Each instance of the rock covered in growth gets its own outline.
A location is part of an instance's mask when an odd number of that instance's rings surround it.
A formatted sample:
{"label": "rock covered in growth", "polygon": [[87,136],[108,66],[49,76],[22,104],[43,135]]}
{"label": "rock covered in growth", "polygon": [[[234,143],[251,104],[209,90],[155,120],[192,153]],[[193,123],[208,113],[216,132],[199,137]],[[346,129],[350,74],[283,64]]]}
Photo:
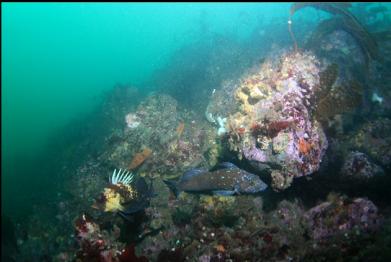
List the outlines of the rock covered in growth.
{"label": "rock covered in growth", "polygon": [[300,205],[298,201],[291,202],[284,200],[279,203],[276,209],[268,214],[268,219],[270,222],[270,224],[278,228],[279,234],[275,234],[273,238],[277,242],[282,246],[284,245],[288,246],[292,249],[299,251],[305,240],[304,238],[305,234],[305,228],[302,220],[305,209]]}
{"label": "rock covered in growth", "polygon": [[341,175],[347,177],[355,179],[368,179],[375,176],[375,175],[384,174],[384,170],[379,166],[373,163],[369,160],[368,156],[361,152],[354,151],[349,153],[341,170]]}
{"label": "rock covered in growth", "polygon": [[235,97],[240,109],[239,111],[229,117],[228,124],[229,136],[228,140],[231,150],[237,153],[239,159],[245,158],[258,170],[272,169],[272,185],[275,190],[282,190],[289,187],[294,177],[306,176],[311,174],[319,169],[319,165],[327,147],[327,140],[321,126],[311,115],[312,110],[315,106],[315,94],[320,87],[320,62],[310,53],[295,53],[283,55],[280,61],[267,60],[259,70],[244,77],[235,92]]}
{"label": "rock covered in growth", "polygon": [[91,218],[83,214],[82,216],[75,220],[75,236],[80,247],[76,255],[76,261],[115,261],[119,262],[132,261],[147,262],[147,258],[143,256],[136,257],[134,243],[127,246],[117,240],[120,235],[120,229],[114,224],[112,231],[101,230],[98,224],[94,222]]}
{"label": "rock covered in growth", "polygon": [[119,236],[119,234],[110,234],[106,232],[101,231],[99,225],[92,221],[93,220],[85,215],[83,215],[75,221],[76,237],[80,246],[80,248],[77,254],[77,258],[83,261],[117,261],[118,257],[116,256],[118,255],[117,250],[121,250],[124,246],[123,244],[113,239],[113,235]]}
{"label": "rock covered in growth", "polygon": [[373,233],[382,222],[376,206],[369,200],[361,198],[352,199],[331,195],[327,201],[308,210],[298,200],[292,201],[285,200],[280,202],[274,210],[266,211],[263,207],[264,198],[245,195],[234,196],[198,195],[183,193],[177,198],[172,198],[162,182],[158,180],[157,187],[161,187],[165,195],[152,200],[151,206],[147,212],[148,219],[144,220],[142,228],[146,231],[158,229],[158,233],[147,235],[139,245],[141,253],[146,255],[152,261],[156,261],[160,252],[165,250],[180,251],[184,258],[178,261],[189,260],[193,258],[206,259],[205,261],[225,261],[229,259],[236,261],[251,261],[255,257],[263,261],[303,261],[305,256],[310,253],[318,253],[320,244],[325,248],[335,246],[336,240],[343,239],[338,247],[344,246],[353,249],[357,247],[357,242],[352,242],[353,237],[361,238],[365,240],[372,239]]}
{"label": "rock covered in growth", "polygon": [[142,176],[146,175],[152,177],[163,176],[167,178],[180,175],[186,170],[192,167],[204,165],[208,167],[208,161],[204,156],[213,144],[216,135],[212,127],[208,126],[205,119],[200,119],[194,112],[178,109],[177,101],[168,95],[160,94],[153,94],[146,98],[138,107],[136,111],[128,114],[124,122],[124,130],[115,141],[101,157],[103,161],[114,167],[121,167],[136,170]]}
{"label": "rock covered in growth", "polygon": [[211,224],[217,226],[226,225],[231,226],[236,223],[239,218],[237,211],[239,208],[237,204],[235,196],[206,196],[200,196],[200,207],[209,219]]}
{"label": "rock covered in growth", "polygon": [[210,100],[205,112],[206,119],[211,123],[218,125],[218,121],[217,120],[219,117],[224,119],[232,113],[236,112],[238,108],[234,97],[234,92],[238,83],[234,80],[227,80],[222,82],[221,88],[213,90],[211,95]]}
{"label": "rock covered in growth", "polygon": [[341,234],[354,230],[364,232],[370,232],[375,230],[380,226],[381,222],[377,207],[369,200],[362,198],[357,198],[351,201],[342,197],[337,196],[330,200],[312,208],[306,212],[305,217],[308,224],[311,237],[316,240],[321,240],[343,233]]}
{"label": "rock covered in growth", "polygon": [[373,159],[384,167],[389,168],[391,163],[391,120],[387,118],[380,118],[375,120],[367,122],[356,132],[350,137],[350,143],[352,147],[360,151],[365,152]]}

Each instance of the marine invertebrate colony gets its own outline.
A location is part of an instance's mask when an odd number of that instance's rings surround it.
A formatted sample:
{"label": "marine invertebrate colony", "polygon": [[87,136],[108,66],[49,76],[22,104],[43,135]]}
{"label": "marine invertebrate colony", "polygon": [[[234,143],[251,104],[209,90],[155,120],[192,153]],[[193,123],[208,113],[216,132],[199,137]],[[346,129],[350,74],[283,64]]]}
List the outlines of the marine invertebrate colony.
{"label": "marine invertebrate colony", "polygon": [[115,261],[122,262],[137,261],[148,262],[147,258],[143,256],[138,257],[135,255],[134,244],[127,245],[117,240],[119,234],[113,234],[101,229],[99,225],[88,216],[84,214],[82,216],[76,219],[74,227],[75,227],[77,241],[79,245],[79,249],[76,254],[76,261]]}
{"label": "marine invertebrate colony", "polygon": [[382,220],[378,213],[378,209],[370,200],[362,198],[357,198],[351,201],[338,196],[337,197],[312,208],[306,212],[305,217],[310,228],[311,237],[317,240],[325,239],[331,236],[347,232],[355,228],[355,229],[363,232],[374,231],[380,226]]}
{"label": "marine invertebrate colony", "polygon": [[229,134],[228,140],[231,150],[237,153],[238,157],[247,159],[253,167],[259,170],[271,170],[272,185],[275,190],[280,190],[288,188],[294,177],[306,176],[317,170],[327,147],[327,140],[321,126],[312,116],[313,107],[316,106],[316,94],[320,86],[320,63],[313,54],[296,52],[284,55],[279,61],[268,60],[263,64],[258,72],[246,76],[236,89],[236,99],[240,109],[237,113],[231,115],[228,120]]}
{"label": "marine invertebrate colony", "polygon": [[371,178],[375,176],[384,174],[384,170],[379,166],[373,163],[369,160],[368,156],[361,152],[356,151],[352,151],[347,155],[343,166],[340,172],[342,176],[353,179],[362,180],[366,180]]}
{"label": "marine invertebrate colony", "polygon": [[133,113],[130,113],[125,116],[125,121],[127,125],[128,128],[132,129],[136,128],[141,124],[140,119],[137,115]]}

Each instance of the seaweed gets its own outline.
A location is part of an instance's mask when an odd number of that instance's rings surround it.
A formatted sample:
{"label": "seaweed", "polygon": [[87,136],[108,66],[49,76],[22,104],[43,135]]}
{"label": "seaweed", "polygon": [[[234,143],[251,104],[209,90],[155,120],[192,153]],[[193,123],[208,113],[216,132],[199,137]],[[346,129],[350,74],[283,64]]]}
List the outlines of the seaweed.
{"label": "seaweed", "polygon": [[193,211],[191,210],[184,210],[177,208],[176,208],[174,212],[172,214],[172,219],[174,224],[177,225],[185,225],[190,223],[193,216]]}
{"label": "seaweed", "polygon": [[320,80],[319,88],[317,88],[317,90],[315,94],[316,100],[318,100],[323,97],[327,95],[329,93],[332,86],[335,82],[337,78],[338,74],[338,66],[336,63],[332,63],[334,64],[329,65],[326,69],[319,74]]}
{"label": "seaweed", "polygon": [[328,12],[332,14],[338,15],[343,15],[348,18],[351,14],[346,10],[351,6],[349,3],[323,3],[313,2],[309,2],[307,3],[295,3],[291,6],[290,10],[290,14],[288,24],[288,30],[292,39],[294,43],[294,49],[296,53],[298,51],[297,42],[294,35],[291,26],[292,28],[292,18],[296,11],[305,7],[311,7]]}
{"label": "seaweed", "polygon": [[312,7],[317,9],[322,10],[335,15],[351,16],[352,15],[347,9],[351,7],[351,3],[331,3],[311,2],[301,2],[299,3],[295,3],[291,6],[290,11],[290,15],[293,16],[296,11],[305,7]]}
{"label": "seaweed", "polygon": [[327,35],[337,30],[342,30],[348,33],[356,40],[362,51],[365,56],[366,62],[367,67],[370,59],[377,60],[381,60],[378,51],[378,45],[373,35],[372,35],[360,24],[353,20],[338,17],[334,17],[321,22],[308,40],[304,47],[308,48],[315,47],[320,41],[323,38]]}
{"label": "seaweed", "polygon": [[386,42],[391,40],[391,30],[383,30],[385,31],[374,32],[373,35],[376,41],[379,42],[383,41]]}
{"label": "seaweed", "polygon": [[[351,5],[348,3],[295,3],[291,6],[290,13],[290,18],[299,10],[305,7],[311,7],[328,12],[328,13],[338,16],[326,20],[320,23],[316,31],[312,35],[306,45],[306,48],[314,46],[320,41],[320,39],[334,31],[340,29],[350,34],[356,40],[366,57],[366,63],[368,66],[369,59],[377,60],[381,60],[381,59],[378,53],[378,46],[375,39],[368,31],[348,9]],[[290,23],[289,24],[289,30],[290,28]]]}
{"label": "seaweed", "polygon": [[362,88],[360,84],[356,81],[350,81],[349,83],[340,86],[336,86],[329,91],[327,95],[323,96],[317,103],[315,112],[315,116],[319,121],[323,121],[336,115],[350,111],[356,107],[361,104],[362,98]]}
{"label": "seaweed", "polygon": [[362,100],[362,86],[356,81],[352,81],[336,86],[335,85],[338,75],[338,64],[333,63],[320,73],[320,82],[315,92],[312,104],[315,105],[312,109],[313,116],[320,121],[324,121],[338,114],[350,111],[359,105]]}

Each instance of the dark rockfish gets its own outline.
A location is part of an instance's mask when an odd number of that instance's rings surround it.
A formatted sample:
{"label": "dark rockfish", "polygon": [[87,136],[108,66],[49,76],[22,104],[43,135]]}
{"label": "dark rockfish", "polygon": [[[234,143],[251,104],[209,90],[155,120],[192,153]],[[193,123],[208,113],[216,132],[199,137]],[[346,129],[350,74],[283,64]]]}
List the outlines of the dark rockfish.
{"label": "dark rockfish", "polygon": [[236,193],[256,193],[265,190],[267,186],[258,176],[245,171],[233,164],[228,162],[225,162],[219,165],[219,169],[211,172],[206,169],[195,168],[188,171],[177,182],[169,181],[164,181],[177,197],[181,191],[192,192],[211,192],[222,195],[232,195]]}

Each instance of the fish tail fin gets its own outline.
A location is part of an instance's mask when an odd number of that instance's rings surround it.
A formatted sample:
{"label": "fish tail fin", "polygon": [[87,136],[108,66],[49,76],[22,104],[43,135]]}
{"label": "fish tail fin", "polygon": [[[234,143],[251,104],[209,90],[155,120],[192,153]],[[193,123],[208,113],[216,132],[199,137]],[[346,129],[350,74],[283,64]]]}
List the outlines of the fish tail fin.
{"label": "fish tail fin", "polygon": [[153,186],[152,179],[150,184],[149,191],[149,196],[150,198],[158,196],[157,195],[157,194]]}
{"label": "fish tail fin", "polygon": [[180,192],[177,186],[177,182],[168,180],[163,180],[163,181],[168,187],[175,196],[177,198]]}

